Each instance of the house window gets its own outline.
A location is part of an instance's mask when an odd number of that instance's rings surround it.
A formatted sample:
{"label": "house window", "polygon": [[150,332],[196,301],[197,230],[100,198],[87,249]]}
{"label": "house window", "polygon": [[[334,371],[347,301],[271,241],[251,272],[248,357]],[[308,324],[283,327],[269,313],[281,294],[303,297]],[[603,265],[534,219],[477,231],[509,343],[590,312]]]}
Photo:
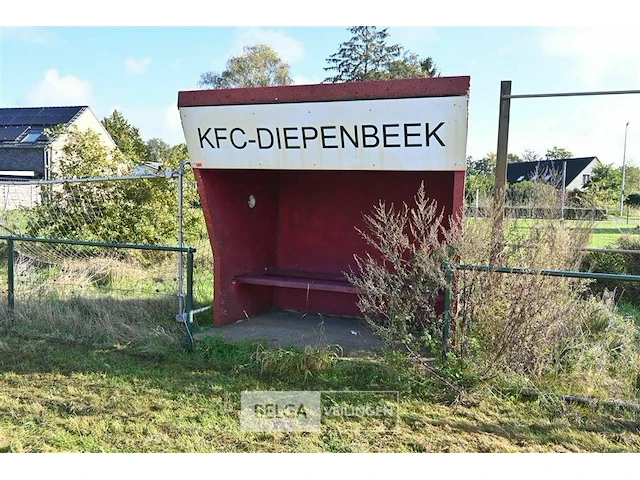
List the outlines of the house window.
{"label": "house window", "polygon": [[33,143],[37,141],[39,139],[43,132],[43,130],[39,128],[36,128],[29,130],[28,134],[25,137],[21,142],[22,143]]}
{"label": "house window", "polygon": [[590,177],[590,174],[583,174],[582,179],[582,186],[585,187],[589,181]]}

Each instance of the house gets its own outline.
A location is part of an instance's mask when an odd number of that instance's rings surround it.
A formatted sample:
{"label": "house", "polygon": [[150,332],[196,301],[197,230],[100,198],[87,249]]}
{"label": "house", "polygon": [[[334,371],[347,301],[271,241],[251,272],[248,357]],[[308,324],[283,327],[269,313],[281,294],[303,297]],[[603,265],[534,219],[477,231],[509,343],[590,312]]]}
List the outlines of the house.
{"label": "house", "polygon": [[524,180],[552,182],[561,187],[566,165],[565,191],[576,190],[581,190],[586,186],[594,167],[600,162],[596,156],[588,157],[548,160],[543,160],[528,162],[523,162],[509,163],[507,166],[507,180],[510,185]]}
{"label": "house", "polygon": [[98,133],[104,146],[112,150],[116,146],[112,138],[88,106],[74,106],[70,107],[54,107],[0,108],[0,180],[15,179],[50,179],[52,167],[60,155],[66,141],[66,135],[62,134],[52,139],[48,139],[44,129],[55,127],[76,127],[81,131],[92,130]]}
{"label": "house", "polygon": [[[39,201],[40,190],[31,185],[15,185],[16,181],[50,179],[55,168],[56,161],[61,155],[67,138],[64,129],[74,127],[81,131],[92,130],[99,134],[101,143],[110,150],[116,147],[115,142],[88,106],[64,106],[62,107],[36,107],[0,108],[0,200],[4,209],[33,205]],[[53,138],[47,137],[46,128],[64,128],[63,133]]]}

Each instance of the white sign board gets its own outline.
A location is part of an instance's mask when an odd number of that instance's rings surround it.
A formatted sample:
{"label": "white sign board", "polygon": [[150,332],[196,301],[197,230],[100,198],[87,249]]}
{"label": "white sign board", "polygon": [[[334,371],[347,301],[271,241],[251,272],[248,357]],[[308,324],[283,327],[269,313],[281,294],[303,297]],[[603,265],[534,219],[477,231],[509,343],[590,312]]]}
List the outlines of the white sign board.
{"label": "white sign board", "polygon": [[462,96],[293,103],[180,107],[180,114],[192,166],[199,168],[244,169],[379,170],[438,170],[443,171],[464,170],[466,166],[467,118],[467,96]]}

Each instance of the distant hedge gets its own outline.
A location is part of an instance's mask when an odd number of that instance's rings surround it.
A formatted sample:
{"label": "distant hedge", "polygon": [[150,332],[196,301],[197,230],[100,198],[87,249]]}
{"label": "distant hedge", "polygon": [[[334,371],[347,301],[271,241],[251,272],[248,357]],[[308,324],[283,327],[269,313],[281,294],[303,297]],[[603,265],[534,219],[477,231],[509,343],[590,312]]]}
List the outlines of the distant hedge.
{"label": "distant hedge", "polygon": [[[619,238],[615,247],[611,247],[611,249],[638,251],[638,253],[625,253],[601,251],[595,252],[588,252],[583,259],[582,269],[595,272],[634,275],[640,276],[640,235],[624,235]],[[610,291],[616,290],[616,299],[635,304],[640,305],[640,282],[622,282],[611,280],[598,280],[591,285],[591,290],[595,293],[602,293],[605,288]]]}

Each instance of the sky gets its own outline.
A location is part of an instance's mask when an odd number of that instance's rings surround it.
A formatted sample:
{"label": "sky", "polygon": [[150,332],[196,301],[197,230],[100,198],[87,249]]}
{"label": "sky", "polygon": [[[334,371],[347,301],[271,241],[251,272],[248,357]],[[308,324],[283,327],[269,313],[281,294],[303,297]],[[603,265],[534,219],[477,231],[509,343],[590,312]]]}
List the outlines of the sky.
{"label": "sky", "polygon": [[[399,44],[422,57],[431,55],[443,76],[470,75],[467,155],[477,158],[496,150],[500,81],[512,80],[512,94],[628,90],[640,88],[640,32],[611,1],[607,12],[594,12],[591,18],[578,18],[560,2],[538,2],[539,8],[504,17],[504,25],[493,25],[493,10],[503,5],[499,2],[482,2],[483,8],[461,2],[459,10],[431,6],[421,13],[412,3],[394,2],[395,10],[362,12],[335,0],[324,2],[322,12],[309,6],[310,14],[300,9],[300,2],[239,3],[217,12],[214,2],[179,1],[180,8],[152,13],[145,9],[134,10],[129,3],[117,0],[88,11],[82,2],[66,0],[37,4],[29,18],[32,27],[9,21],[24,18],[22,6],[3,8],[0,33],[0,106],[88,105],[100,119],[117,109],[138,129],[145,140],[158,137],[171,144],[185,141],[176,105],[178,91],[196,89],[201,72],[223,70],[229,57],[239,54],[244,46],[266,42],[289,64],[295,84],[320,83],[326,78],[326,59],[350,36],[347,26],[367,23],[389,28],[389,42]],[[598,156],[604,163],[623,164],[625,130],[627,134],[626,164],[640,164],[640,94],[590,97],[512,100],[509,151],[520,155],[526,148],[542,154],[554,146],[567,148],[576,156]],[[438,26],[409,25],[413,21],[430,18],[447,20]],[[545,27],[519,25],[525,19],[553,25]],[[584,21],[584,25],[563,26],[572,21]],[[345,10],[343,17],[334,14],[339,9]],[[485,21],[485,26],[465,25]],[[311,19],[325,24],[308,24]],[[218,24],[202,27],[201,22]],[[460,26],[446,25],[451,20]],[[555,14],[547,15],[553,5]]]}

